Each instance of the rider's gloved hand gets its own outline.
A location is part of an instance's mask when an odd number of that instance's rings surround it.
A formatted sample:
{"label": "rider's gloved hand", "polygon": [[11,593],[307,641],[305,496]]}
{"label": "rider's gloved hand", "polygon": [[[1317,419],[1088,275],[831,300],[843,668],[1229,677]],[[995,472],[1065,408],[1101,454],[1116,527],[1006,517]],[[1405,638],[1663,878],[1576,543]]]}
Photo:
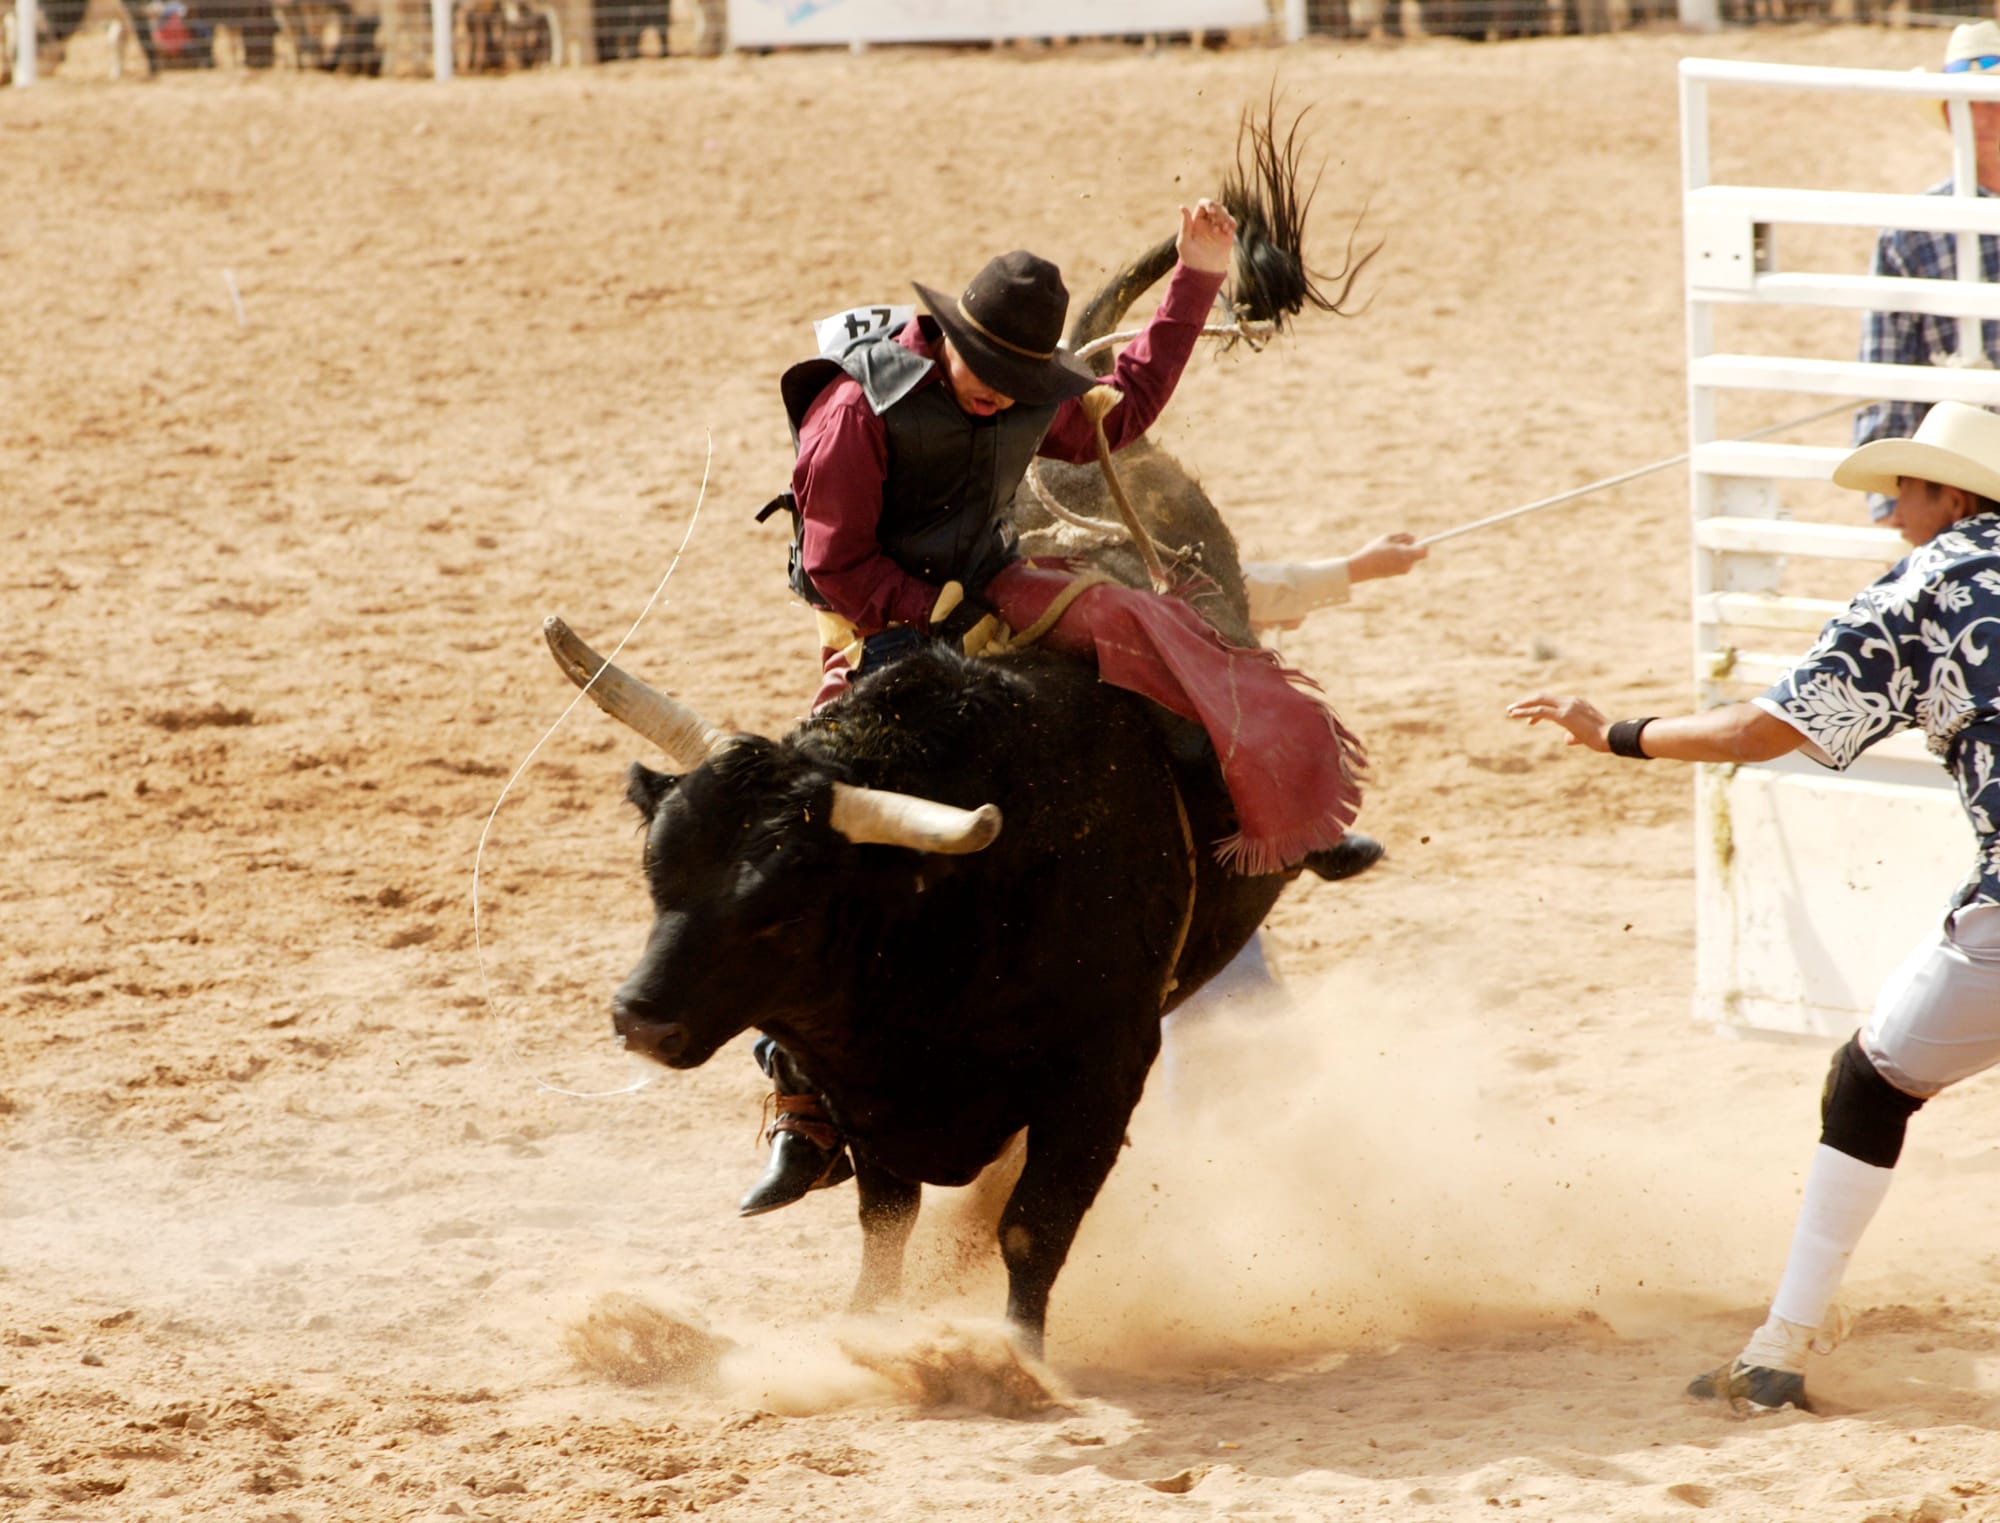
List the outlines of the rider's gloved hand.
{"label": "rider's gloved hand", "polygon": [[1009,631],[992,606],[980,598],[964,593],[960,583],[947,583],[934,608],[930,626],[931,636],[955,644],[968,655],[976,655],[994,640],[1007,638]]}

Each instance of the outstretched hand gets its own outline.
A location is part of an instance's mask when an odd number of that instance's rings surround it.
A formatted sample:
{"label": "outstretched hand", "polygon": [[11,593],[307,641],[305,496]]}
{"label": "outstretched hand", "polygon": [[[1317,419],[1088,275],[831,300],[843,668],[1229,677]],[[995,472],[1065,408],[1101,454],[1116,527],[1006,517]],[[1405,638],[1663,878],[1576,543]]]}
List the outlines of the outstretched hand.
{"label": "outstretched hand", "polygon": [[1184,205],[1180,208],[1181,228],[1176,241],[1177,254],[1181,262],[1198,271],[1213,274],[1224,274],[1229,270],[1236,225],[1235,218],[1218,202],[1204,197],[1192,211]]}
{"label": "outstretched hand", "polygon": [[1429,554],[1428,546],[1417,544],[1414,535],[1408,532],[1398,531],[1380,535],[1348,558],[1349,580],[1355,582],[1404,575]]}
{"label": "outstretched hand", "polygon": [[1609,723],[1605,716],[1590,703],[1580,698],[1537,695],[1512,703],[1507,710],[1509,717],[1524,719],[1531,725],[1547,720],[1568,731],[1567,744],[1584,746],[1598,752],[1609,752],[1607,736]]}

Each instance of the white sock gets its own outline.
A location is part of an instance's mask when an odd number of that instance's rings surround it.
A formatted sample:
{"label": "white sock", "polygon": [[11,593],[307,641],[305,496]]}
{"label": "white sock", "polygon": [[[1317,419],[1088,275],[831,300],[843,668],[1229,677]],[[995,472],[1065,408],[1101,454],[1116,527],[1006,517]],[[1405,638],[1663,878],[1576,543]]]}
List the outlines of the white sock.
{"label": "white sock", "polygon": [[1811,1352],[1817,1328],[1789,1321],[1774,1314],[1754,1333],[1739,1357],[1740,1365],[1802,1374],[1807,1354]]}
{"label": "white sock", "polygon": [[1893,1178],[1893,1170],[1864,1163],[1821,1143],[1812,1161],[1785,1269],[1771,1307],[1771,1317],[1812,1330],[1820,1326],[1860,1239],[1884,1199]]}

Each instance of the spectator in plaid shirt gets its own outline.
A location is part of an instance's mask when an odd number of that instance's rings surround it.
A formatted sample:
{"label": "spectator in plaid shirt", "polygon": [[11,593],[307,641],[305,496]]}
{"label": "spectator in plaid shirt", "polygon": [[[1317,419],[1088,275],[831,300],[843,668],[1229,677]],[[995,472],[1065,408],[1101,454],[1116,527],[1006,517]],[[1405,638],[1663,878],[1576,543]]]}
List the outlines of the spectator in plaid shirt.
{"label": "spectator in plaid shirt", "polygon": [[[1877,311],[1866,317],[1859,354],[1861,362],[1924,365],[1952,364],[1959,349],[1959,319],[1894,311]],[[1956,236],[1934,231],[1886,230],[1878,236],[1870,274],[1915,279],[1954,279],[1957,273]],[[1956,26],[1949,37],[1943,73],[1983,72],[2000,68],[2000,26],[1990,20]],[[1905,401],[1874,403],[1857,411],[1852,440],[1855,447],[1886,437],[1907,438],[1914,434],[1931,404]],[[2000,104],[1974,103],[1971,108],[1979,195],[2000,196]],[[2000,236],[1978,236],[1981,280],[2000,281]],[[1982,320],[1978,351],[1988,365],[2000,365],[2000,320]],[[1895,506],[1894,498],[1872,493],[1868,499],[1872,519],[1885,520]],[[1948,178],[1924,192],[1933,195],[1952,195],[1954,183]]]}

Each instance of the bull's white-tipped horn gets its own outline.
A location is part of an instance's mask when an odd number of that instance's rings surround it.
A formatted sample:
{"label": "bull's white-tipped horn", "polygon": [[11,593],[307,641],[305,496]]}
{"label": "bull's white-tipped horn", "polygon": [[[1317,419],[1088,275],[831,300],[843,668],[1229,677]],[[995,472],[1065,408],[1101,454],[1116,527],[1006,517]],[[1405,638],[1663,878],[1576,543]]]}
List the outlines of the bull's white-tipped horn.
{"label": "bull's white-tipped horn", "polygon": [[544,620],[544,636],[560,668],[579,688],[583,688],[602,710],[659,747],[676,768],[692,771],[730,743],[729,738],[706,723],[694,710],[604,661],[558,617],[552,615]]}
{"label": "bull's white-tipped horn", "polygon": [[833,829],[855,844],[884,844],[943,854],[965,854],[985,849],[997,836],[1001,827],[1001,812],[990,802],[972,811],[911,795],[835,782],[830,823]]}

